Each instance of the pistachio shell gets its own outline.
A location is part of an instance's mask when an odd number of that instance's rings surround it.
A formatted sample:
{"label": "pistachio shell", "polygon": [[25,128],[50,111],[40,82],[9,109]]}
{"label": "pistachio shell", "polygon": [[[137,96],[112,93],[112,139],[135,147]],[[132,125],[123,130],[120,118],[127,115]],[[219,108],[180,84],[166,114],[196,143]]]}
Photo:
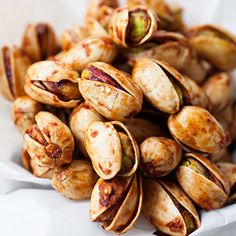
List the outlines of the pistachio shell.
{"label": "pistachio shell", "polygon": [[225,149],[221,149],[218,153],[213,154],[210,156],[210,160],[216,163],[223,162],[232,162],[232,157],[228,150],[226,149],[228,148],[223,148]]}
{"label": "pistachio shell", "polygon": [[228,180],[230,188],[233,189],[231,188],[235,187],[236,181],[236,164],[232,163],[220,162],[218,163],[217,164],[217,165],[224,175],[227,180]]}
{"label": "pistachio shell", "polygon": [[92,18],[88,18],[87,21],[87,27],[90,34],[91,35],[99,35],[108,36],[108,33],[99,22],[95,19],[91,17]]}

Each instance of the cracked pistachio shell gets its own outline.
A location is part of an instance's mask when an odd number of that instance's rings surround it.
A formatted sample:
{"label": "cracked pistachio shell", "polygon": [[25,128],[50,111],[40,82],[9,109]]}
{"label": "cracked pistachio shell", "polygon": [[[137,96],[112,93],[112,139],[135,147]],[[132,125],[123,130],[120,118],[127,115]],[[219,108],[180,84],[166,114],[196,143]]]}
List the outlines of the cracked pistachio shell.
{"label": "cracked pistachio shell", "polygon": [[74,160],[70,163],[56,168],[52,178],[52,186],[56,191],[60,193],[64,196],[71,199],[78,200],[86,199],[90,198],[93,188],[96,183],[98,179],[98,177],[93,169],[92,165],[88,161],[80,160]]}
{"label": "cracked pistachio shell", "polygon": [[185,155],[183,161],[177,169],[176,173],[177,179],[179,183],[183,189],[194,202],[202,208],[208,210],[216,209],[222,207],[226,202],[230,191],[229,184],[223,173],[220,170],[213,162],[202,156],[198,154],[193,154],[189,153]]}
{"label": "cracked pistachio shell", "polygon": [[43,105],[38,102],[27,96],[20,96],[22,97],[18,97],[14,102],[12,106],[12,117],[13,121],[17,127],[22,133],[28,128],[35,123],[35,116],[38,112],[43,110]]}
{"label": "cracked pistachio shell", "polygon": [[233,83],[232,79],[229,74],[225,73],[219,73],[212,76],[203,84],[202,88],[209,98],[211,103],[212,108],[211,109],[214,114],[219,112],[225,109],[228,105],[232,104],[233,98]]}
{"label": "cracked pistachio shell", "polygon": [[145,140],[145,141],[141,143],[140,147],[140,167],[144,175],[145,175],[149,177],[159,177],[164,176],[168,174],[177,166],[181,159],[182,155],[182,150],[178,143],[175,140],[167,138],[161,137],[150,137]]}
{"label": "cracked pistachio shell", "polygon": [[200,227],[200,222],[198,214],[193,204],[189,198],[179,186],[169,181],[163,180],[153,180],[145,178],[143,181],[143,189],[144,193],[143,208],[143,212],[145,216],[153,225],[156,229],[168,235],[180,236],[187,235],[191,233]]}
{"label": "cracked pistachio shell", "polygon": [[45,23],[40,23],[36,24],[28,24],[24,32],[22,40],[22,48],[27,55],[28,55],[32,62],[34,62],[47,59],[49,57],[56,54],[57,48],[57,44],[55,34],[53,29],[49,24]]}
{"label": "cracked pistachio shell", "polygon": [[97,35],[95,36],[91,36],[84,39],[78,43],[73,47],[67,51],[64,51],[56,55],[56,59],[66,64],[71,66],[73,70],[75,70],[81,72],[89,63],[99,61],[103,62],[110,63],[115,59],[117,53],[117,49],[116,46],[112,40],[107,36],[101,36]]}
{"label": "cracked pistachio shell", "polygon": [[71,108],[76,106],[81,98],[78,86],[78,80],[79,74],[75,71],[71,69],[71,67],[64,64],[58,61],[43,61],[32,64],[29,68],[26,75],[26,79],[25,90],[28,95],[34,99],[45,104],[51,105],[56,107],[67,108]]}
{"label": "cracked pistachio shell", "polygon": [[151,59],[144,58],[139,60],[135,65],[132,72],[132,77],[134,81],[138,84],[147,100],[156,108],[164,112],[169,113],[175,113],[179,111],[181,105],[190,103],[191,91],[187,81],[172,67],[168,64],[164,62]]}
{"label": "cracked pistachio shell", "polygon": [[179,112],[170,116],[168,120],[168,124],[169,130],[171,134],[181,145],[187,151],[192,150],[199,151],[205,153],[217,153],[222,149],[228,146],[230,142],[230,137],[228,132],[225,132],[221,125],[218,122],[208,111],[200,107],[196,106],[184,106]]}
{"label": "cracked pistachio shell", "polygon": [[192,27],[187,33],[190,38],[190,43],[200,56],[208,61],[212,64],[218,69],[223,70],[230,70],[236,68],[236,38],[228,32],[223,29],[212,25],[201,25],[203,26]]}
{"label": "cracked pistachio shell", "polygon": [[141,45],[152,37],[153,33],[157,31],[158,27],[158,18],[155,12],[150,8],[141,5],[130,9],[129,10],[127,5],[116,9],[113,14],[110,21],[109,28],[109,34],[113,40],[117,45],[125,47]]}
{"label": "cracked pistachio shell", "polygon": [[123,72],[108,64],[101,62],[95,62],[89,64],[85,70],[83,70],[82,75],[80,80],[79,78],[79,85],[80,91],[85,100],[98,112],[102,115],[108,119],[113,120],[125,121],[127,120],[137,113],[141,111],[143,99],[142,91],[140,89],[132,80],[129,75]]}
{"label": "cracked pistachio shell", "polygon": [[2,94],[5,98],[9,100],[13,100],[16,98],[25,94],[24,88],[25,80],[25,76],[27,69],[30,65],[30,62],[28,58],[23,52],[23,51],[15,46],[12,47],[12,48],[5,46],[0,49],[0,94]]}
{"label": "cracked pistachio shell", "polygon": [[41,111],[35,116],[36,124],[32,125],[25,133],[24,136],[25,146],[31,158],[39,165],[43,167],[54,168],[62,165],[71,162],[74,149],[74,141],[73,136],[69,128],[59,119],[54,115],[48,112]]}
{"label": "cracked pistachio shell", "polygon": [[100,178],[96,184],[94,188],[91,196],[90,209],[90,214],[92,221],[96,221],[101,222],[104,229],[110,231],[120,234],[124,233],[131,229],[135,224],[141,212],[143,195],[142,188],[142,181],[141,176],[134,175],[126,178],[122,177],[116,177],[110,180],[104,180]]}
{"label": "cracked pistachio shell", "polygon": [[236,164],[234,163],[218,162],[220,163],[217,163],[218,168],[221,170],[225,177],[228,181],[229,183],[230,189],[233,189],[236,185]]}
{"label": "cracked pistachio shell", "polygon": [[136,172],[140,159],[138,146],[135,140],[127,128],[121,122],[115,121],[111,122],[95,122],[91,124],[85,133],[85,146],[94,168],[97,173],[101,178],[106,179],[110,179],[117,175],[124,176],[130,176]]}
{"label": "cracked pistachio shell", "polygon": [[104,121],[104,118],[86,102],[83,102],[73,110],[70,116],[69,126],[74,136],[78,146],[81,152],[87,157],[89,157],[85,147],[85,142],[84,138],[86,129],[94,122],[97,121]]}

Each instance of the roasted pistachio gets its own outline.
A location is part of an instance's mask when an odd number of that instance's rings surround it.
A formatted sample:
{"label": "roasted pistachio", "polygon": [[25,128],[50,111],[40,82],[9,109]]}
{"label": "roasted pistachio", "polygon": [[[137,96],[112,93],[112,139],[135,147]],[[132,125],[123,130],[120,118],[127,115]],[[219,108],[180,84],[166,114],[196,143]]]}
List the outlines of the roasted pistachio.
{"label": "roasted pistachio", "polygon": [[216,209],[221,207],[225,204],[229,194],[229,184],[223,173],[219,170],[215,164],[206,158],[198,154],[193,154],[189,153],[184,155],[185,157],[180,165],[177,170],[177,178],[179,183],[184,190],[192,200],[202,208],[208,210]]}
{"label": "roasted pistachio", "polygon": [[88,18],[87,21],[87,30],[88,30],[90,35],[98,35],[109,36],[108,33],[103,27],[96,19],[92,18]]}
{"label": "roasted pistachio", "polygon": [[137,113],[141,111],[142,104],[143,100],[143,96],[141,91],[139,87],[132,81],[129,75],[123,72],[118,70],[112,66],[105,63],[99,62],[90,63],[85,70],[83,70],[81,78],[79,81],[79,87],[82,95],[87,102],[97,111],[105,117],[111,120],[115,120],[124,121],[130,118]]}
{"label": "roasted pistachio", "polygon": [[228,148],[223,148],[225,149],[222,149],[217,153],[210,155],[210,160],[216,163],[223,162],[230,162],[228,163],[232,162],[232,157],[231,155],[227,149]]}
{"label": "roasted pistachio", "polygon": [[221,162],[217,163],[217,165],[224,175],[227,180],[228,180],[229,184],[231,190],[235,190],[236,184],[236,164],[232,163]]}
{"label": "roasted pistachio", "polygon": [[198,214],[192,202],[179,186],[171,182],[164,180],[153,180],[145,178],[143,184],[144,190],[143,212],[146,218],[153,224],[155,228],[164,233],[168,235],[180,236],[184,235],[188,235],[200,227],[200,222]]}
{"label": "roasted pistachio", "polygon": [[71,162],[74,149],[74,141],[73,136],[69,128],[60,120],[54,115],[48,112],[41,111],[35,116],[36,124],[32,125],[29,129],[25,131],[24,138],[25,142],[25,146],[30,156],[35,162],[37,164],[43,167],[53,168]]}

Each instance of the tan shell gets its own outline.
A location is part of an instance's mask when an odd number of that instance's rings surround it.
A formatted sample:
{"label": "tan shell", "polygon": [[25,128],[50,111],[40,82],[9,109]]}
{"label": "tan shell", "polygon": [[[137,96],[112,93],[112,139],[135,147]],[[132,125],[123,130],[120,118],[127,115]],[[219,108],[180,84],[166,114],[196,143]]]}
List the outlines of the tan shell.
{"label": "tan shell", "polygon": [[181,206],[191,214],[195,222],[196,229],[200,227],[200,222],[198,214],[193,204],[186,194],[182,190],[180,187],[173,183],[165,180],[157,180],[157,181],[145,178],[143,182],[144,191],[143,212],[146,218],[153,224],[155,228],[168,235],[172,235],[177,236],[187,235],[187,228],[182,215],[178,208],[176,206],[172,199],[174,197]]}
{"label": "tan shell", "polygon": [[[68,80],[74,83],[78,83],[78,79],[79,75],[76,71],[72,70],[71,67],[64,64],[58,61],[42,61],[33,64],[29,68],[26,75],[26,81],[25,90],[27,94],[35,100],[47,104],[58,107],[69,108],[75,107],[78,104],[79,100],[73,100],[65,101],[60,99],[57,95],[50,92],[46,90],[34,85],[35,81],[41,82],[39,81],[46,82],[48,81],[53,82],[59,82],[63,80]],[[78,90],[78,96],[80,96],[79,88]]]}
{"label": "tan shell", "polygon": [[52,186],[53,188],[64,196],[71,199],[77,200],[86,199],[90,198],[93,188],[97,181],[98,177],[93,169],[92,165],[88,162],[83,160],[73,160],[71,163],[64,165],[60,167],[56,168],[54,174],[52,178]]}
{"label": "tan shell", "polygon": [[232,157],[231,155],[227,149],[228,148],[223,148],[225,149],[222,149],[217,153],[210,155],[210,160],[216,163],[223,162],[228,162],[230,163],[234,161],[232,161]]}
{"label": "tan shell", "polygon": [[207,60],[217,68],[221,70],[230,70],[236,68],[236,38],[228,32],[218,27],[211,25],[201,25],[203,26],[192,27],[188,32],[190,39],[190,43],[195,50],[196,50],[199,55]]}
{"label": "tan shell", "polygon": [[[106,179],[110,179],[117,175],[130,176],[136,172],[139,162],[139,158],[140,160],[138,145],[129,131],[122,123],[117,121],[109,122],[99,122],[99,121],[91,124],[85,133],[85,146],[91,160],[94,168],[97,173],[101,178]],[[121,141],[117,130],[122,130],[128,137],[132,145],[134,153],[134,158],[132,167],[127,173],[119,174],[121,168],[122,160],[122,150]]]}
{"label": "tan shell", "polygon": [[107,32],[101,24],[94,18],[91,17],[87,19],[87,30],[88,30],[90,35],[98,35],[109,36],[108,32]]}
{"label": "tan shell", "polygon": [[66,64],[71,66],[74,70],[81,72],[89,63],[99,61],[103,62],[110,63],[115,59],[117,52],[116,46],[110,38],[105,36],[93,36],[86,38],[81,41],[69,50],[68,51],[64,51],[58,54],[55,58],[60,61]]}
{"label": "tan shell", "polygon": [[164,176],[168,174],[177,166],[181,159],[182,155],[182,150],[178,143],[175,141],[171,139],[162,137],[150,137],[140,144],[140,156],[141,158],[140,163],[141,161],[140,167],[144,175],[151,177],[159,177]]}
{"label": "tan shell", "polygon": [[176,173],[178,181],[181,186],[191,199],[202,208],[208,210],[216,209],[221,207],[225,204],[229,194],[229,184],[227,180],[221,171],[217,167],[214,163],[209,160],[198,154],[193,154],[189,153],[185,154],[185,158],[191,157],[195,159],[203,165],[217,181],[221,184],[222,188],[221,188],[215,183],[201,174],[195,171],[188,167],[184,166],[179,166]]}
{"label": "tan shell", "polygon": [[191,96],[191,92],[187,82],[175,69],[168,64],[162,61],[152,60],[154,59],[148,59],[144,58],[139,60],[135,65],[132,72],[132,76],[133,80],[137,83],[142,90],[147,100],[156,108],[164,112],[169,113],[174,113],[179,111],[181,104],[180,99],[173,85],[170,80],[170,74],[172,79],[173,77],[173,82],[179,85],[183,94],[183,99],[185,104],[188,104]]}
{"label": "tan shell", "polygon": [[3,96],[9,100],[13,100],[16,98],[25,94],[24,90],[25,78],[26,71],[30,64],[30,62],[28,58],[22,51],[22,50],[14,46],[10,48],[6,46],[1,48],[0,53],[0,92]]}
{"label": "tan shell", "polygon": [[228,133],[224,132],[223,128],[211,114],[206,110],[200,107],[194,106],[185,106],[177,113],[170,116],[168,120],[168,126],[171,133],[174,138],[181,144],[184,149],[189,150],[193,149],[199,151],[207,153],[215,153],[219,152],[223,148],[228,146],[230,142],[230,138]]}
{"label": "tan shell", "polygon": [[236,164],[232,163],[221,162],[217,163],[218,168],[221,170],[227,180],[228,180],[230,188],[233,189],[235,187],[236,181]]}
{"label": "tan shell", "polygon": [[86,130],[93,122],[98,121],[104,121],[104,118],[86,102],[83,102],[73,110],[70,116],[70,122],[69,120],[70,128],[74,136],[80,150],[86,157],[89,157],[85,147],[84,140],[84,135]]}
{"label": "tan shell", "polygon": [[[83,72],[79,84],[80,91],[85,100],[97,111],[105,117],[112,120],[126,121],[137,113],[141,111],[143,99],[142,91],[140,89],[131,79],[129,75],[123,72],[118,70],[114,67],[105,63],[99,62],[90,63],[87,68]],[[122,89],[120,89],[110,84],[89,79],[87,73],[91,67],[103,72],[109,77],[116,81]]]}
{"label": "tan shell", "polygon": [[12,106],[12,117],[13,121],[17,127],[22,133],[28,128],[35,123],[35,116],[38,112],[43,110],[43,105],[38,102],[34,100],[27,96],[20,96],[22,97],[18,97],[14,102]]}
{"label": "tan shell", "polygon": [[69,128],[60,120],[54,115],[48,112],[40,111],[35,117],[37,128],[36,126],[37,134],[37,138],[40,133],[43,137],[43,142],[40,142],[32,137],[32,135],[34,136],[35,125],[31,126],[31,128],[27,130],[24,135],[25,146],[31,158],[39,165],[45,167],[52,168],[60,166],[67,163],[70,163],[72,159],[72,155],[74,150],[74,141],[73,136]]}

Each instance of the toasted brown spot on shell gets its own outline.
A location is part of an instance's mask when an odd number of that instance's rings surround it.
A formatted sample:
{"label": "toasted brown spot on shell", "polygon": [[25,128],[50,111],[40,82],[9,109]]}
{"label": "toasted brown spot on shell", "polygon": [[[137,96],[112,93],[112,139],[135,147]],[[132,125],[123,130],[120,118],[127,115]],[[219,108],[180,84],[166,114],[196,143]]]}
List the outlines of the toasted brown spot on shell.
{"label": "toasted brown spot on shell", "polygon": [[52,143],[48,145],[45,148],[45,150],[47,154],[50,158],[56,159],[60,158],[62,154],[62,150],[60,146],[54,143]]}
{"label": "toasted brown spot on shell", "polygon": [[111,172],[111,170],[109,169],[104,169],[99,162],[99,167],[102,172],[106,175],[110,174]]}
{"label": "toasted brown spot on shell", "polygon": [[95,131],[91,132],[91,137],[95,138],[99,133],[97,130],[93,130]]}
{"label": "toasted brown spot on shell", "polygon": [[175,219],[167,224],[166,225],[170,230],[172,232],[182,232],[184,228],[184,226],[182,220],[178,218],[175,218]]}

